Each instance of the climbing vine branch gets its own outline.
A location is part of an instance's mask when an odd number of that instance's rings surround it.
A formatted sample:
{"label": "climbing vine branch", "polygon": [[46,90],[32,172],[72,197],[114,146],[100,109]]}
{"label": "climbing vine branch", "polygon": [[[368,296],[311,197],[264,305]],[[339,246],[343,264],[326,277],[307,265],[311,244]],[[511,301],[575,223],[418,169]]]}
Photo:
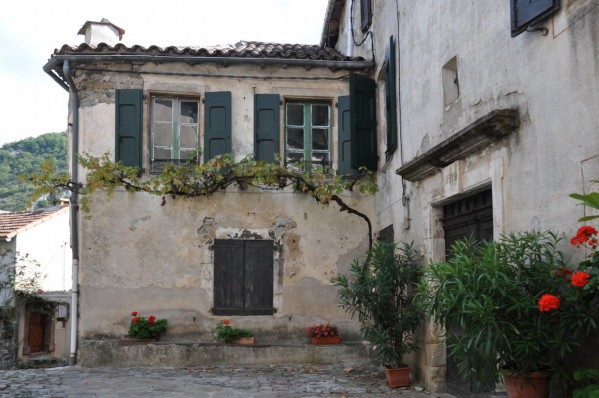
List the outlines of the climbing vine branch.
{"label": "climbing vine branch", "polygon": [[165,164],[163,170],[158,174],[149,176],[141,176],[137,168],[125,166],[121,163],[112,161],[108,153],[98,157],[85,154],[79,157],[80,165],[87,170],[86,184],[72,181],[67,173],[56,173],[52,159],[47,161],[42,166],[39,173],[28,175],[27,179],[35,185],[34,198],[45,194],[54,195],[59,191],[71,191],[80,195],[81,210],[88,212],[92,193],[98,190],[105,191],[109,196],[119,187],[131,192],[146,192],[161,197],[161,205],[165,206],[167,197],[194,197],[209,196],[217,192],[224,192],[233,186],[245,191],[251,187],[263,190],[283,190],[287,189],[311,195],[317,203],[327,207],[333,201],[339,206],[339,210],[360,217],[367,223],[369,243],[372,247],[372,225],[368,216],[347,204],[340,195],[343,191],[357,191],[372,194],[378,192],[374,174],[364,169],[359,175],[347,176],[335,175],[332,170],[319,167],[297,165],[287,166],[256,160],[250,157],[237,161],[230,155],[218,156],[206,163],[182,162],[182,164]]}

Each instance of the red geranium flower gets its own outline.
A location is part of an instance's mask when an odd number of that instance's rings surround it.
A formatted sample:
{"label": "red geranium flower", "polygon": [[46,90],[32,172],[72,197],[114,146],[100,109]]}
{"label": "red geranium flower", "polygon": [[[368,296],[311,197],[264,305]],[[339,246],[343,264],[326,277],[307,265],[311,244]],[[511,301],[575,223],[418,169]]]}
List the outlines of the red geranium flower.
{"label": "red geranium flower", "polygon": [[558,309],[560,305],[560,301],[559,298],[554,295],[550,294],[544,294],[538,301],[538,306],[539,310],[543,312],[547,312],[553,309]]}
{"label": "red geranium flower", "polygon": [[139,314],[138,313],[137,311],[133,311],[131,314],[131,316],[135,317]]}
{"label": "red geranium flower", "polygon": [[221,322],[225,325],[229,325],[230,324],[230,320],[224,320]]}
{"label": "red geranium flower", "polygon": [[571,279],[571,284],[574,286],[579,287],[583,287],[588,283],[590,276],[591,275],[587,273],[582,271],[579,271],[574,274]]}
{"label": "red geranium flower", "polygon": [[576,236],[572,237],[570,240],[571,245],[576,246],[586,243],[590,239],[594,236],[598,234],[598,230],[591,226],[581,226],[577,231]]}
{"label": "red geranium flower", "polygon": [[134,317],[133,320],[132,320],[134,324],[138,324],[140,322],[141,318],[139,317]]}

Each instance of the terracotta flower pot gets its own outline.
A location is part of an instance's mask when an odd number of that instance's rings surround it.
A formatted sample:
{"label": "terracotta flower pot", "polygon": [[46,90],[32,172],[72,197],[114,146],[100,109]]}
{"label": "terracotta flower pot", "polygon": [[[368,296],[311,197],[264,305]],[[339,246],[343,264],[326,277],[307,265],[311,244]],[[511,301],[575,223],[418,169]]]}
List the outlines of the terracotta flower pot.
{"label": "terracotta flower pot", "polygon": [[254,341],[254,337],[244,337],[233,341],[232,344],[246,345],[250,344],[254,344],[255,340]]}
{"label": "terracotta flower pot", "polygon": [[387,385],[391,387],[410,387],[410,367],[403,367],[401,368],[385,368],[386,379],[387,381]]}
{"label": "terracotta flower pot", "polygon": [[507,392],[508,398],[547,398],[549,395],[549,375],[545,372],[533,372],[527,375],[521,376],[513,372],[505,371],[503,373],[504,384]]}
{"label": "terracotta flower pot", "polygon": [[340,344],[341,339],[340,336],[326,336],[324,337],[311,337],[311,343],[315,345],[323,345],[336,344]]}

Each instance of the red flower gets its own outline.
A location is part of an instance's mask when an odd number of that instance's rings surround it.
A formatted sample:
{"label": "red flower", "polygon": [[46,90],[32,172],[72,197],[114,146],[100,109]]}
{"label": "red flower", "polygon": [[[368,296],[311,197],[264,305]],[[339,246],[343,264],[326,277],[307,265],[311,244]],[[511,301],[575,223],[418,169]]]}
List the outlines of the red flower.
{"label": "red flower", "polygon": [[133,320],[132,320],[134,324],[138,324],[140,322],[141,318],[139,317],[134,317]]}
{"label": "red flower", "polygon": [[[598,230],[593,227],[589,226],[581,226],[577,231],[576,236],[572,237],[570,240],[571,245],[576,246],[583,244],[590,240],[594,236],[598,234]],[[592,241],[597,242],[593,238]],[[588,243],[592,245],[595,243]]]}
{"label": "red flower", "polygon": [[590,276],[591,275],[587,273],[582,271],[579,271],[574,274],[571,279],[571,284],[574,286],[579,287],[583,287],[588,283]]}
{"label": "red flower", "polygon": [[137,311],[133,311],[131,314],[131,316],[135,317],[139,314],[138,313]]}
{"label": "red flower", "polygon": [[230,320],[224,320],[221,322],[225,325],[229,325],[230,324]]}
{"label": "red flower", "polygon": [[558,309],[560,305],[560,301],[559,298],[554,295],[550,294],[544,294],[538,301],[538,306],[539,310],[543,312],[547,312],[553,309]]}

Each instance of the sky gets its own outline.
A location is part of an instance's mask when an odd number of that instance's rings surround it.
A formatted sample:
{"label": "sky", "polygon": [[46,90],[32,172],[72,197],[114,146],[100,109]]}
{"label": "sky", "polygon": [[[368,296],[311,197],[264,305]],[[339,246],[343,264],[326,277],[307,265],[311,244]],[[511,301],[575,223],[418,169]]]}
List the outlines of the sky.
{"label": "sky", "polygon": [[328,0],[171,0],[164,2],[153,0],[53,0],[0,1],[0,145],[10,142],[51,132],[65,131],[67,126],[68,93],[55,82],[42,69],[55,49],[65,44],[76,45],[84,42],[84,36],[76,34],[86,21],[99,21],[104,17],[126,31],[122,41],[125,45],[194,46],[207,46],[221,44],[233,44],[241,40],[248,40],[285,43],[319,44]]}

